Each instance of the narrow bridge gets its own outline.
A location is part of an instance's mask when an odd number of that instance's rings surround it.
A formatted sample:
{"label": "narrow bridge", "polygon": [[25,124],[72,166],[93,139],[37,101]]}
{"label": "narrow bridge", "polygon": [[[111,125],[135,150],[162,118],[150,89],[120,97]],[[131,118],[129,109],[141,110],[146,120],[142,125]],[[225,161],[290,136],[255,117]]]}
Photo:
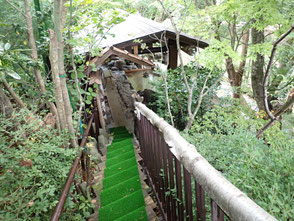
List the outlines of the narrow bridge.
{"label": "narrow bridge", "polygon": [[[99,212],[99,220],[103,221],[112,220],[147,220],[144,198],[142,192],[138,168],[142,168],[147,178],[147,184],[151,187],[163,220],[205,220],[210,219],[214,221],[231,220],[269,221],[277,220],[256,204],[226,179],[217,171],[197,152],[195,147],[187,142],[174,128],[140,102],[135,102],[135,113],[136,113],[134,134],[130,134],[123,128],[115,128],[110,130],[114,135],[114,139],[111,145],[107,147],[107,154],[106,167],[104,171],[103,188],[101,192],[101,204]],[[82,155],[82,150],[74,162],[51,219],[55,221],[59,219],[76,170]],[[97,108],[95,108],[88,122],[88,127],[79,146],[84,147],[90,131],[94,131],[93,126],[97,128],[99,124]],[[132,141],[133,137],[138,140],[140,148],[139,152],[143,160],[140,167],[136,159]]]}

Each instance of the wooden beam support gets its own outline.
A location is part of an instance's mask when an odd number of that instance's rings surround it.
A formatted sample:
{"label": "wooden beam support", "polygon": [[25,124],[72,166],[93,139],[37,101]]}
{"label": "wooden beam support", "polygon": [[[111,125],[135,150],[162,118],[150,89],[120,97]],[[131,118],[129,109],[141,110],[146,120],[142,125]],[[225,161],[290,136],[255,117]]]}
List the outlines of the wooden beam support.
{"label": "wooden beam support", "polygon": [[89,75],[92,70],[91,64],[95,64],[95,66],[98,66],[102,64],[106,59],[112,55],[115,55],[138,64],[145,66],[153,67],[154,65],[152,62],[139,56],[128,52],[129,51],[119,49],[112,46],[109,49],[109,47],[104,49],[102,53],[98,56],[94,58],[90,61],[88,66],[86,70],[85,69],[84,74]]}
{"label": "wooden beam support", "polygon": [[151,68],[144,68],[142,69],[138,69],[124,70],[126,74],[138,72],[145,71],[150,71],[153,69]]}
{"label": "wooden beam support", "polygon": [[166,52],[167,51],[167,47],[163,46],[165,47],[152,47],[147,49],[143,49],[139,50],[139,54],[143,54],[156,53]]}
{"label": "wooden beam support", "polygon": [[177,41],[169,39],[168,42],[169,54],[169,58],[168,69],[173,69],[177,68],[178,60],[178,54],[176,42]]}
{"label": "wooden beam support", "polygon": [[139,49],[138,45],[134,46],[133,49],[134,53],[132,54],[137,55],[138,55]]}

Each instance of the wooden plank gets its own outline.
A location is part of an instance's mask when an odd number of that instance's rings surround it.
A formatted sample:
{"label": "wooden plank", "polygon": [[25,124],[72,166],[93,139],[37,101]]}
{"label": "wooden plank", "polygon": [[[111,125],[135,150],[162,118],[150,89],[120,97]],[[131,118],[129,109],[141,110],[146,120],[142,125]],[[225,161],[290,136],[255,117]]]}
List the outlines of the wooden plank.
{"label": "wooden plank", "polygon": [[144,54],[155,53],[159,53],[163,52],[162,53],[167,51],[167,47],[165,46],[161,47],[151,47],[147,49],[143,49],[139,50],[139,54]]}
{"label": "wooden plank", "polygon": [[214,221],[224,221],[224,213],[216,203],[211,198],[211,220]]}
{"label": "wooden plank", "polygon": [[132,54],[127,51],[126,51],[113,47],[110,48],[113,50],[113,54],[117,55],[118,56],[126,59],[136,63],[139,64],[146,66],[154,66],[154,65],[151,61],[144,59],[141,57],[137,55]]}
{"label": "wooden plank", "polygon": [[126,74],[138,72],[146,71],[150,71],[153,69],[151,68],[143,68],[141,69],[136,69],[124,70]]}
{"label": "wooden plank", "polygon": [[177,195],[178,201],[177,201],[178,219],[179,221],[183,221],[184,219],[184,214],[183,199],[183,195],[182,191],[183,191],[182,185],[182,181],[181,164],[175,156],[174,158],[175,162],[176,174],[176,181]]}
{"label": "wooden plank", "polygon": [[95,64],[97,66],[101,65],[112,53],[112,52],[108,47],[107,51],[105,48],[101,54],[101,56],[98,56],[94,58],[91,61],[90,59],[89,66],[88,64],[86,71],[85,69],[84,74],[89,75],[92,70],[91,64]]}
{"label": "wooden plank", "polygon": [[101,70],[99,70],[95,72],[91,72],[90,75],[90,80],[89,85],[93,85],[94,83],[101,84]]}
{"label": "wooden plank", "polygon": [[183,171],[184,169],[184,179],[185,197],[185,202],[186,216],[186,220],[191,221],[193,221],[193,217],[192,202],[192,195],[191,180],[191,176],[188,171],[187,171],[184,166]]}
{"label": "wooden plank", "polygon": [[138,45],[137,45],[133,47],[134,55],[138,55],[139,48]]}

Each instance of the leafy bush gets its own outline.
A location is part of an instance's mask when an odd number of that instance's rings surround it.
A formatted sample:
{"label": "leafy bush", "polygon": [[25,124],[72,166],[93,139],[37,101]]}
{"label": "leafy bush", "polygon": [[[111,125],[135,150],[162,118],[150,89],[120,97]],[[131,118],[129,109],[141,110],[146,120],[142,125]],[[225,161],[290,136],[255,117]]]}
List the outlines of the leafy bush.
{"label": "leafy bush", "polygon": [[191,129],[188,134],[184,134],[185,138],[190,142],[194,144],[199,152],[218,170],[229,180],[258,204],[274,216],[280,220],[290,220],[294,215],[293,201],[294,197],[294,174],[293,170],[294,166],[294,140],[287,134],[279,130],[278,125],[266,131],[264,138],[266,143],[261,139],[256,139],[256,129],[264,125],[265,121],[255,117],[255,119],[242,112],[242,108],[233,104],[226,107],[219,106],[205,114],[201,122],[196,122]]}
{"label": "leafy bush", "polygon": [[[40,120],[29,112],[22,111],[13,116],[12,119],[6,119],[0,116],[0,175],[0,181],[1,185],[0,194],[0,220],[48,220],[55,206],[58,201],[59,195],[64,184],[73,161],[76,155],[76,150],[72,149],[64,148],[68,143],[69,137],[68,133],[58,134],[56,130],[42,126]],[[70,197],[66,204],[64,217],[71,217],[70,221],[75,219],[72,214],[76,206]]]}
{"label": "leafy bush", "polygon": [[[169,99],[171,107],[171,111],[174,118],[175,127],[180,130],[184,129],[186,124],[188,113],[187,109],[188,99],[188,94],[181,71],[180,67],[174,70],[170,70],[166,77]],[[206,77],[210,75],[210,76],[207,82],[207,88],[211,87],[221,74],[217,71],[211,72],[210,70],[203,67],[199,67],[197,71],[196,63],[191,63],[185,66],[185,71],[189,84],[190,85],[195,84],[192,100],[192,111],[196,107],[200,92],[204,84]],[[169,122],[169,115],[167,109],[167,105],[164,80],[162,79],[153,83],[155,91],[152,96],[153,103],[147,105],[160,116],[164,118]],[[204,98],[201,106],[198,112],[197,116],[203,116],[206,111],[210,109],[212,103],[212,99],[215,93],[212,89]]]}

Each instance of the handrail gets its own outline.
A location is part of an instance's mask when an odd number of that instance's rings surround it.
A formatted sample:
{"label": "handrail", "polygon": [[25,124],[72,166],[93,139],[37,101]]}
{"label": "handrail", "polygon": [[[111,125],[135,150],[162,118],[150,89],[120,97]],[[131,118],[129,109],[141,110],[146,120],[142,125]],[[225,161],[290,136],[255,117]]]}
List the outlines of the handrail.
{"label": "handrail", "polygon": [[[77,167],[81,157],[82,153],[83,150],[81,150],[76,158],[73,163],[73,165],[70,171],[64,186],[60,195],[59,200],[52,215],[50,220],[53,221],[58,221],[62,213],[63,208],[69,192],[74,176],[76,172]],[[86,131],[83,135],[83,138],[80,145],[82,147],[84,147],[93,121],[94,115],[93,113],[88,123]]]}
{"label": "handrail", "polygon": [[217,204],[230,218],[232,220],[236,221],[240,220],[257,221],[274,221],[276,219],[259,206],[236,187],[225,178],[204,158],[198,153],[194,145],[192,145],[185,140],[174,127],[170,125],[142,103],[136,102],[135,103],[137,117],[140,121],[141,114],[148,119],[153,126],[157,127],[162,134],[165,141],[168,146],[171,147],[170,150],[179,162],[183,164],[185,168],[195,179],[208,194]]}

